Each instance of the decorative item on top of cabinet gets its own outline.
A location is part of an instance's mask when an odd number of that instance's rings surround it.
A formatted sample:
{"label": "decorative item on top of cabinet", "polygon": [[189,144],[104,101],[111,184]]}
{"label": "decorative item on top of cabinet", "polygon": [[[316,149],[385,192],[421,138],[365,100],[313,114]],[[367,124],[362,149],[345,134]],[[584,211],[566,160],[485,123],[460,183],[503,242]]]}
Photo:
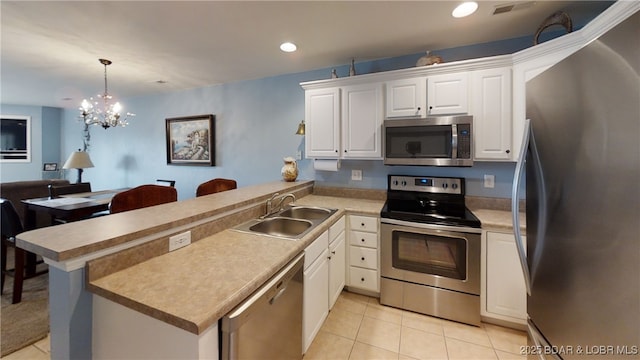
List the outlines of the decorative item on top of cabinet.
{"label": "decorative item on top of cabinet", "polygon": [[349,71],[349,76],[355,76],[356,74],[354,59],[352,59]]}
{"label": "decorative item on top of cabinet", "polygon": [[573,30],[571,17],[566,13],[562,11],[559,11],[552,14],[545,19],[538,28],[535,34],[533,44],[536,45],[539,43],[539,37],[545,29],[554,25],[559,25],[565,28],[565,30],[570,34]]}
{"label": "decorative item on top of cabinet", "polygon": [[437,55],[432,55],[431,56],[430,51],[426,51],[426,55],[419,58],[416,64],[416,67],[433,65],[436,64],[442,63],[443,61],[441,57]]}
{"label": "decorative item on top of cabinet", "polygon": [[337,72],[336,69],[332,69],[331,76],[332,79],[338,78]]}
{"label": "decorative item on top of cabinet", "polygon": [[294,158],[292,157],[286,157],[282,159],[284,160],[284,165],[281,170],[281,174],[284,180],[288,182],[290,182],[295,181],[298,175],[298,171],[297,164]]}

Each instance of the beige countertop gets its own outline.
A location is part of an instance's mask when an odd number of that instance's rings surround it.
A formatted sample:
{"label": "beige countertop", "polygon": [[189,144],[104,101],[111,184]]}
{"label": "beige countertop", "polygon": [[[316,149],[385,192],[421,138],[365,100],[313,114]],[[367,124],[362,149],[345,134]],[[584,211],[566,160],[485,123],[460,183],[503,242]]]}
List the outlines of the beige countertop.
{"label": "beige countertop", "polygon": [[154,258],[90,282],[88,288],[94,293],[195,334],[199,334],[214,324],[224,315],[246,298],[304,249],[318,236],[347,212],[377,216],[384,204],[384,200],[369,200],[311,195],[298,199],[297,204],[335,208],[339,210],[302,239],[295,241],[225,230],[202,239],[186,247]]}
{"label": "beige countertop", "polygon": [[[473,209],[472,212],[481,222],[483,230],[506,232],[513,232],[513,227],[512,214],[510,211],[490,209]],[[526,231],[526,214],[521,212],[520,214],[520,225],[521,231]]]}
{"label": "beige countertop", "polygon": [[232,210],[256,201],[266,200],[272,193],[278,192],[283,193],[290,192],[312,185],[314,181],[301,181],[291,182],[278,181],[269,183],[244,187],[224,192],[122,213],[114,214],[25,232],[17,235],[17,246],[55,261],[64,261],[116,246],[145,236],[154,234]]}

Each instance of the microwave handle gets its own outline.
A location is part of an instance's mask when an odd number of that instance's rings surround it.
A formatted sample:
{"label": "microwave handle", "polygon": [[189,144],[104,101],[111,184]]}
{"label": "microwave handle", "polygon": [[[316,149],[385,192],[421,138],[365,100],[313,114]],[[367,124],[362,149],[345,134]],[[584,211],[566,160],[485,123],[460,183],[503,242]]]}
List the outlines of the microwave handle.
{"label": "microwave handle", "polygon": [[452,124],[452,132],[451,143],[452,151],[451,158],[455,160],[458,156],[457,152],[458,148],[458,137],[457,124]]}

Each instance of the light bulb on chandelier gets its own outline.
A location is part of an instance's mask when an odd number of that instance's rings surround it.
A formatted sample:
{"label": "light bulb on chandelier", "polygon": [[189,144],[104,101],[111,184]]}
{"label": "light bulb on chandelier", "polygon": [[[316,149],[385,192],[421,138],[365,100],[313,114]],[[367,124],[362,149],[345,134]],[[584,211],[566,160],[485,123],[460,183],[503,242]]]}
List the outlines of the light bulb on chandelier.
{"label": "light bulb on chandelier", "polygon": [[96,96],[100,99],[89,98],[89,100],[85,99],[83,100],[79,109],[81,112],[81,117],[86,125],[99,125],[106,129],[110,127],[122,126],[123,127],[128,125],[128,117],[135,117],[135,114],[127,112],[123,118],[121,115],[122,107],[120,103],[118,102],[111,104],[112,96],[108,93],[107,80],[107,66],[113,63],[109,60],[105,59],[99,59],[99,62],[104,65],[104,80],[105,84],[104,93]]}

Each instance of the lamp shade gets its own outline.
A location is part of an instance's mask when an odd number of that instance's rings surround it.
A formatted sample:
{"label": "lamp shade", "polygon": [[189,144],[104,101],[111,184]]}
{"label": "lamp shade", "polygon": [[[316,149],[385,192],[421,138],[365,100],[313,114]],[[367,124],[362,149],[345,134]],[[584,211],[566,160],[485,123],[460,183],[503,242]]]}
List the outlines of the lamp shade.
{"label": "lamp shade", "polygon": [[95,167],[91,160],[88,153],[83,151],[74,151],[63,165],[63,169],[81,169]]}

